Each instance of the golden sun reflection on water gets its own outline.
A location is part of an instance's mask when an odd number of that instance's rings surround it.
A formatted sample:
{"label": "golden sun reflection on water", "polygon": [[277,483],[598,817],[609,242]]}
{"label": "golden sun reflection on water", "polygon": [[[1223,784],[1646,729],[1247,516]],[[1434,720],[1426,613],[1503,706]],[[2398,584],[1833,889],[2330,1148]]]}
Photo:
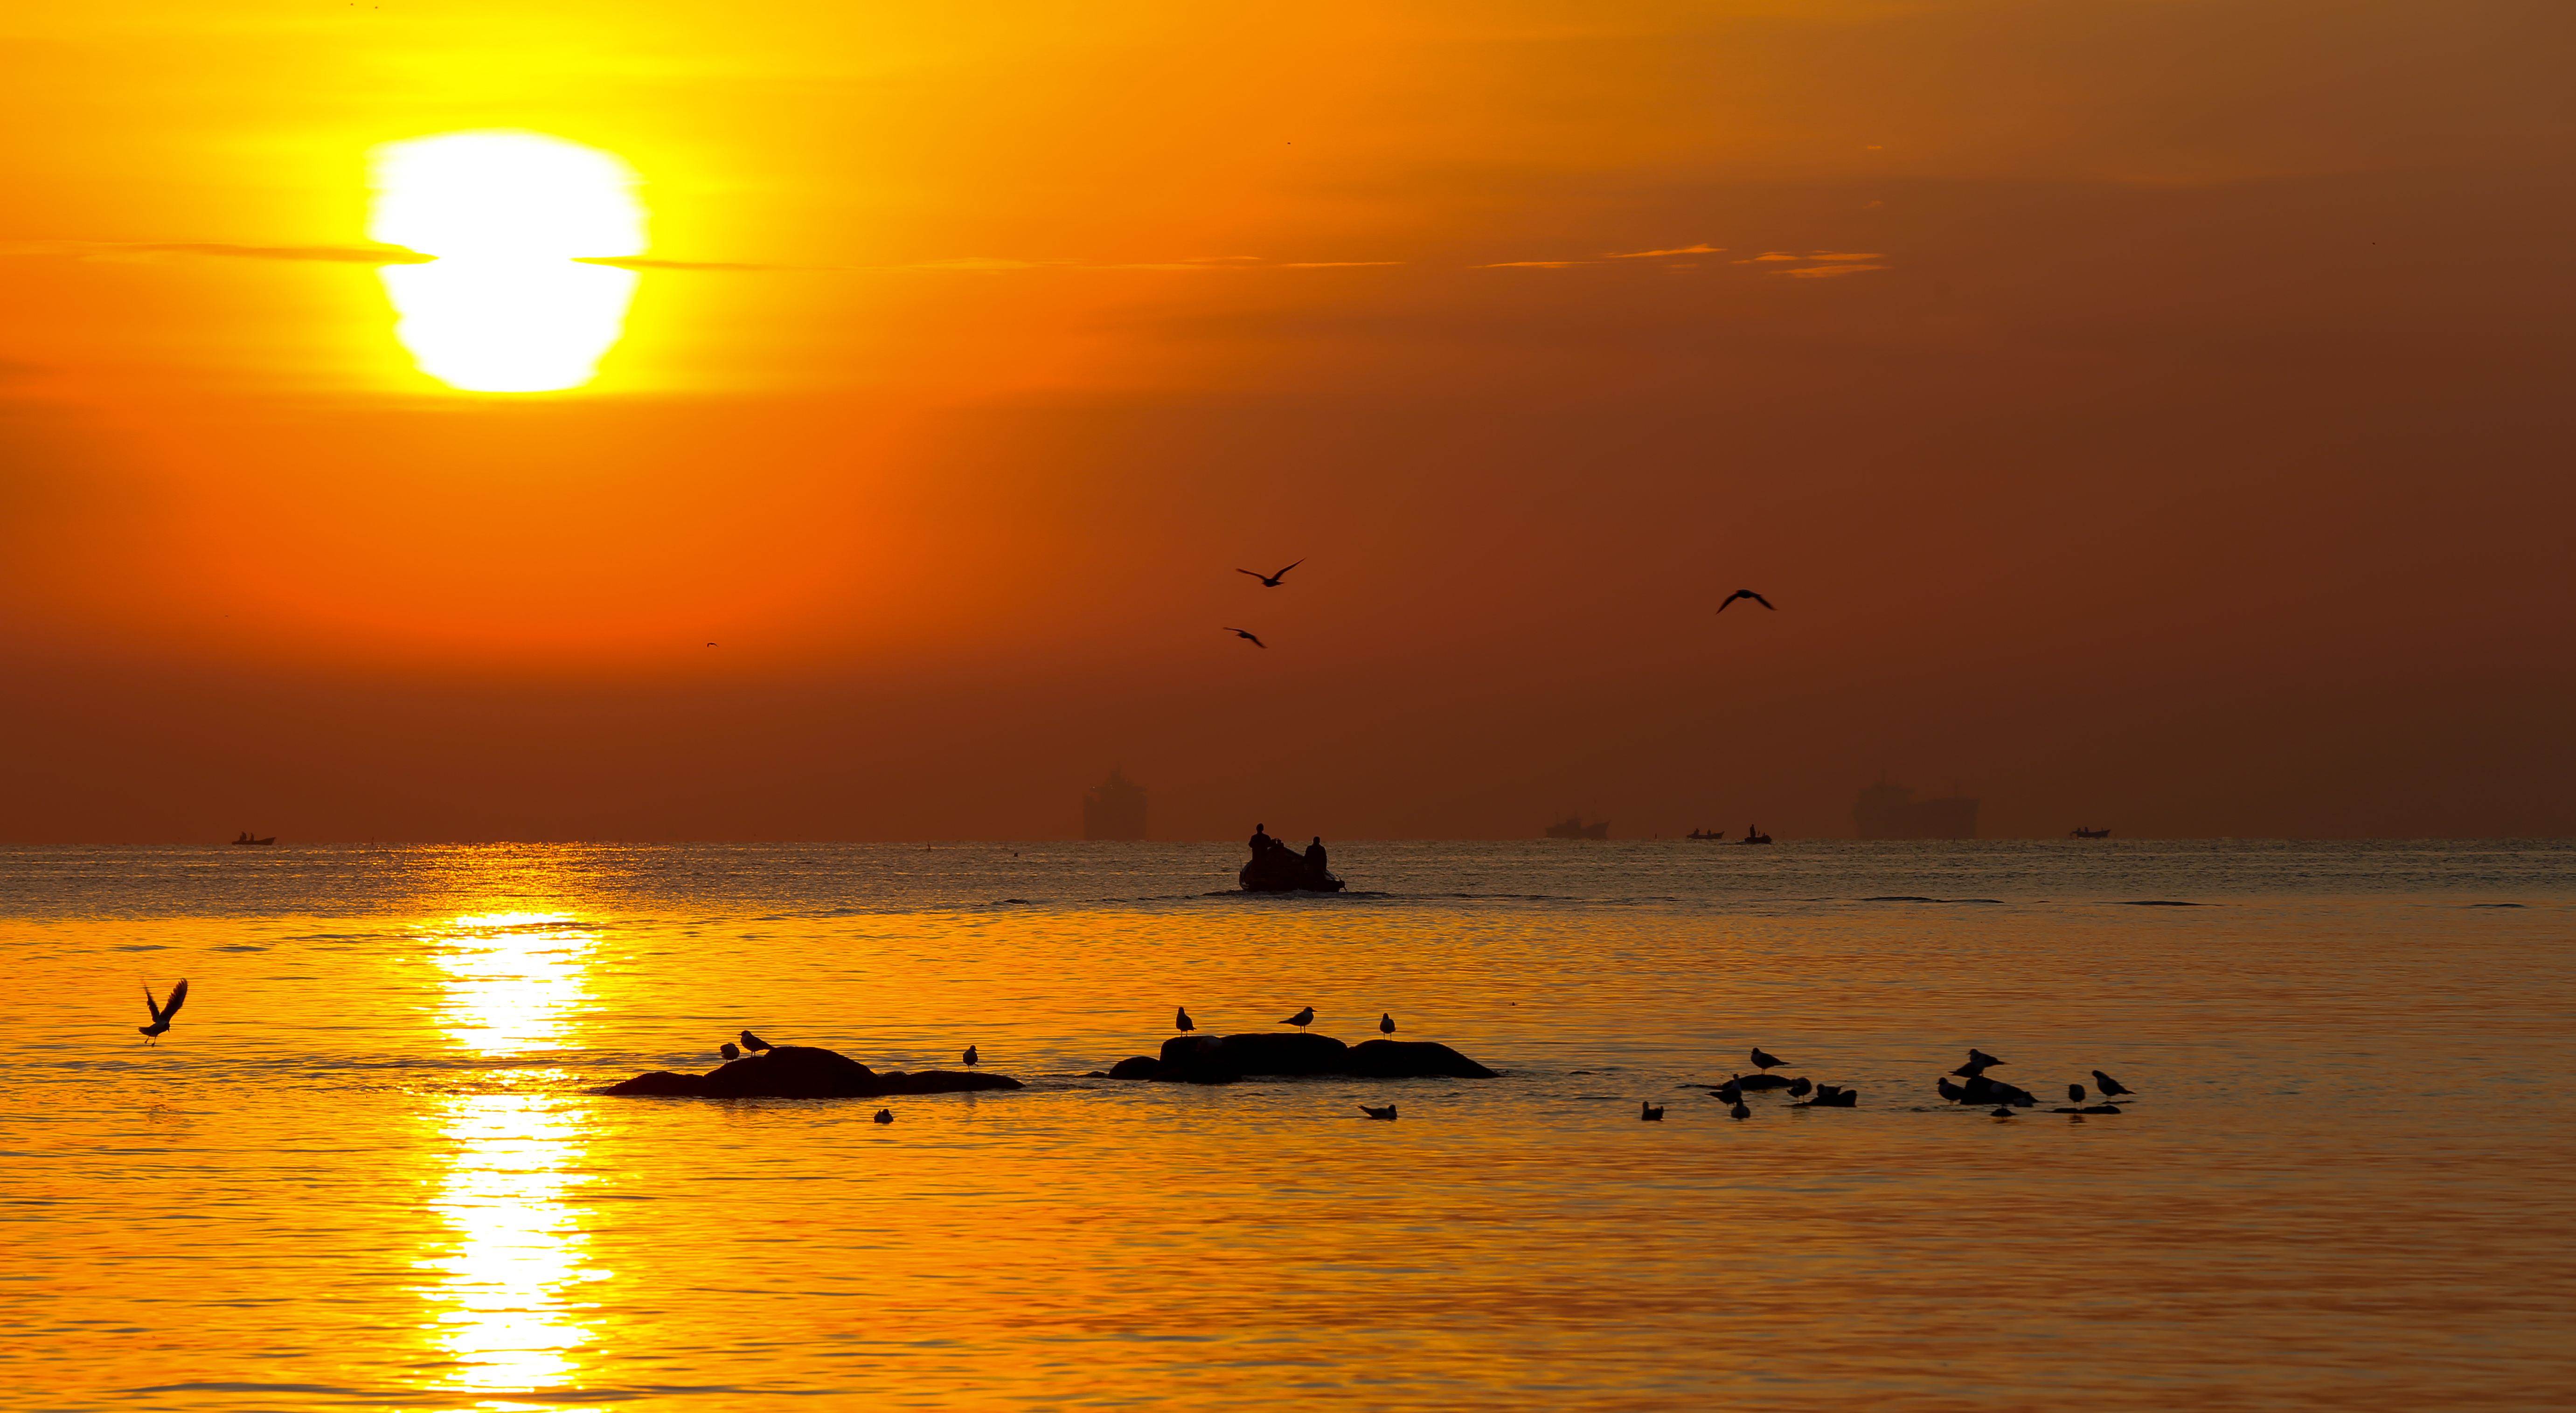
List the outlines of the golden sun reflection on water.
{"label": "golden sun reflection on water", "polygon": [[[573,1387],[592,1336],[582,1317],[581,1287],[608,1276],[585,1261],[586,1236],[568,1196],[586,1181],[587,1123],[583,1111],[551,1093],[452,1095],[440,1101],[439,1135],[447,1163],[428,1206],[445,1234],[416,1265],[431,1278],[423,1292],[431,1308],[424,1330],[444,1387],[481,1396],[470,1406],[494,1410],[569,1407],[555,1395],[530,1403],[507,1395]],[[556,916],[506,913],[461,917],[438,933],[431,955],[445,981],[441,1025],[453,1042],[478,1057],[494,1058],[565,1045],[564,1026],[587,1003],[586,972],[597,934]]]}

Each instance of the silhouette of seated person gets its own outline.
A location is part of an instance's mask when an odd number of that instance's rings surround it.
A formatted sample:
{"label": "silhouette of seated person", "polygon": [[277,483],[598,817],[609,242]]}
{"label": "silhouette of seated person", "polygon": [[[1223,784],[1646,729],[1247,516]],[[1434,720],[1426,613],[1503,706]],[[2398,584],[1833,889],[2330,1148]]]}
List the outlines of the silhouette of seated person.
{"label": "silhouette of seated person", "polygon": [[1257,822],[1255,831],[1248,842],[1252,853],[1256,859],[1265,857],[1272,848],[1277,847],[1277,841],[1266,833],[1266,826]]}
{"label": "silhouette of seated person", "polygon": [[1315,879],[1320,880],[1327,876],[1328,853],[1319,836],[1315,836],[1303,855],[1305,863],[1310,873]]}

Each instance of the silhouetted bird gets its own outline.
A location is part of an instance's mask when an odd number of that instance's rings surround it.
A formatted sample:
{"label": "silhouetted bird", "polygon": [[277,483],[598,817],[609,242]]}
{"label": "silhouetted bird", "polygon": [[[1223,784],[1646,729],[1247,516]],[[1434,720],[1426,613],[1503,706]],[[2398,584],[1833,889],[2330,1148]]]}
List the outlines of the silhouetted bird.
{"label": "silhouetted bird", "polygon": [[1195,1030],[1196,1026],[1184,1007],[1177,1007],[1174,1025],[1177,1030],[1183,1033],[1187,1033]]}
{"label": "silhouetted bird", "polygon": [[705,647],[712,648],[719,646],[718,643],[711,641],[704,644]]}
{"label": "silhouetted bird", "polygon": [[742,1052],[736,1044],[729,1041],[721,1044],[719,1048],[720,1057],[728,1063],[740,1058]]}
{"label": "silhouetted bird", "polygon": [[1382,1107],[1360,1106],[1367,1118],[1374,1120],[1393,1121],[1399,1117],[1396,1104],[1390,1104]]}
{"label": "silhouetted bird", "polygon": [[1741,1103],[1742,1094],[1741,1085],[1737,1079],[1731,1078],[1726,1084],[1717,1087],[1713,1096],[1731,1104]]}
{"label": "silhouetted bird", "polygon": [[980,1063],[979,1056],[976,1046],[970,1044],[963,1053],[962,1058],[964,1064],[970,1067],[976,1066]]}
{"label": "silhouetted bird", "polygon": [[1750,1053],[1750,1060],[1760,1069],[1765,1070],[1785,1064],[1785,1061],[1770,1055],[1757,1046]]}
{"label": "silhouetted bird", "polygon": [[1971,1061],[1949,1072],[1953,1075],[1974,1080],[1983,1076],[1983,1072],[1988,1067],[1981,1063]]}
{"label": "silhouetted bird", "polygon": [[894,1121],[894,1117],[889,1109],[881,1109],[873,1116],[873,1122],[880,1124],[890,1124]]}
{"label": "silhouetted bird", "polygon": [[1662,1121],[1665,1116],[1665,1108],[1641,1102],[1641,1121]]}
{"label": "silhouetted bird", "polygon": [[1986,1054],[1978,1049],[1972,1048],[1969,1053],[1969,1062],[1982,1068],[2000,1065],[2006,1063],[1997,1058]]}
{"label": "silhouetted bird", "polygon": [[1740,588],[1721,602],[1719,613],[1724,612],[1727,607],[1739,599],[1749,599],[1769,610],[1774,608],[1764,596],[1753,590]]}
{"label": "silhouetted bird", "polygon": [[1960,1086],[1950,1082],[1947,1077],[1936,1079],[1936,1090],[1941,1097],[1950,1102],[1955,1103],[1963,1102],[1967,1097],[1967,1091]]}
{"label": "silhouetted bird", "polygon": [[1302,1032],[1315,1020],[1315,1013],[1311,1005],[1303,1008],[1295,1015],[1279,1023],[1293,1025]]}
{"label": "silhouetted bird", "polygon": [[2087,1097],[2085,1089],[2081,1084],[2071,1083],[2067,1087],[2068,1098],[2071,1103],[2082,1104]]}
{"label": "silhouetted bird", "polygon": [[769,1043],[762,1040],[746,1029],[739,1032],[739,1038],[744,1049],[756,1053],[766,1052],[773,1048]]}
{"label": "silhouetted bird", "polygon": [[1381,1019],[1377,1026],[1381,1034],[1391,1036],[1396,1030],[1396,1026],[1392,1019],[1390,1014],[1382,1013]]}
{"label": "silhouetted bird", "polygon": [[1809,1093],[1813,1087],[1809,1079],[1802,1076],[1793,1080],[1787,1088],[1788,1095],[1793,1098],[1802,1098]]}
{"label": "silhouetted bird", "polygon": [[156,1003],[148,986],[145,989],[146,1004],[151,1016],[151,1024],[136,1029],[152,1043],[169,1030],[176,1015],[184,1004],[189,991],[189,982],[182,978],[171,991],[165,1003]]}
{"label": "silhouetted bird", "polygon": [[1739,1099],[1729,1111],[1731,1117],[1738,1120],[1747,1119],[1751,1114],[1749,1107]]}
{"label": "silhouetted bird", "polygon": [[2134,1092],[2102,1071],[2096,1069],[2091,1072],[2100,1093],[2107,1098],[2117,1098]]}
{"label": "silhouetted bird", "polygon": [[1273,574],[1265,575],[1257,571],[1246,569],[1239,569],[1237,571],[1259,579],[1264,587],[1279,587],[1285,575],[1303,562],[1302,558]]}
{"label": "silhouetted bird", "polygon": [[1266,644],[1253,633],[1239,628],[1226,627],[1221,630],[1231,632],[1239,637],[1251,642],[1257,647],[1266,648]]}

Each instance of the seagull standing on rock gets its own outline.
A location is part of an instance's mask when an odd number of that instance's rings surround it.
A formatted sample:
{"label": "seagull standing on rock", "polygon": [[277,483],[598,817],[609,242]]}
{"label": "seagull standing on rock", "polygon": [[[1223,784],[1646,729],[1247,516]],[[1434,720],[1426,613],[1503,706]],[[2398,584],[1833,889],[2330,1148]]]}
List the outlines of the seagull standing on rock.
{"label": "seagull standing on rock", "polygon": [[1279,1023],[1293,1025],[1302,1032],[1315,1021],[1315,1011],[1310,1005],[1303,1008],[1295,1015]]}
{"label": "seagull standing on rock", "polygon": [[1395,1033],[1397,1027],[1392,1020],[1390,1013],[1382,1013],[1381,1019],[1377,1026],[1382,1036],[1390,1036]]}
{"label": "seagull standing on rock", "polygon": [[2091,1072],[2100,1093],[2106,1098],[2114,1098],[2131,1094],[2131,1090],[2102,1071],[2096,1069]]}
{"label": "seagull standing on rock", "polygon": [[762,1040],[747,1029],[743,1029],[738,1035],[743,1048],[756,1054],[767,1052],[773,1048],[769,1043]]}
{"label": "seagull standing on rock", "polygon": [[720,1058],[729,1063],[740,1058],[742,1052],[734,1042],[727,1041],[721,1044],[719,1050]]}
{"label": "seagull standing on rock", "polygon": [[1176,1007],[1175,1028],[1180,1032],[1185,1034],[1194,1031],[1196,1027],[1194,1022],[1184,1007]]}
{"label": "seagull standing on rock", "polygon": [[963,1051],[962,1062],[969,1067],[977,1066],[980,1062],[977,1047],[971,1044]]}
{"label": "seagull standing on rock", "polygon": [[1785,1061],[1773,1056],[1756,1046],[1750,1051],[1750,1060],[1760,1069],[1766,1071],[1771,1068],[1783,1065]]}

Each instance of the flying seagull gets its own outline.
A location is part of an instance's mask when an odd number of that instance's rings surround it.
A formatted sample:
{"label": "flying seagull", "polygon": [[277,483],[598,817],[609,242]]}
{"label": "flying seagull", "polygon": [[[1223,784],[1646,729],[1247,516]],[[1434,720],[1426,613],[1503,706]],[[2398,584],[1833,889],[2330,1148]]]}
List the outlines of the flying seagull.
{"label": "flying seagull", "polygon": [[719,1046],[720,1057],[728,1063],[740,1058],[742,1052],[734,1042],[725,1042]]}
{"label": "flying seagull", "polygon": [[1377,1026],[1381,1034],[1391,1036],[1397,1028],[1389,1013],[1382,1013],[1381,1019]]}
{"label": "flying seagull", "polygon": [[1295,1015],[1279,1023],[1293,1025],[1302,1032],[1315,1020],[1315,1012],[1311,1006],[1306,1006]]}
{"label": "flying seagull", "polygon": [[1776,611],[1774,606],[1761,594],[1750,589],[1740,588],[1723,600],[1718,612],[1723,613],[1728,606],[1740,599],[1749,599],[1758,603],[1766,609]]}
{"label": "flying seagull", "polygon": [[1238,569],[1238,572],[1252,576],[1259,580],[1264,587],[1279,587],[1284,576],[1303,562],[1302,558],[1273,574],[1265,575],[1249,569]]}
{"label": "flying seagull", "polygon": [[769,1043],[762,1040],[746,1029],[739,1032],[739,1038],[744,1049],[757,1053],[766,1052],[773,1048]]}
{"label": "flying seagull", "polygon": [[1266,648],[1266,644],[1254,634],[1246,630],[1230,627],[1223,627],[1222,631],[1232,632],[1239,637],[1251,642],[1257,647]]}
{"label": "flying seagull", "polygon": [[1661,1106],[1655,1106],[1641,1102],[1641,1121],[1662,1121],[1665,1115],[1665,1108]]}
{"label": "flying seagull", "polygon": [[1175,1028],[1184,1034],[1195,1030],[1195,1023],[1189,1015],[1184,1007],[1176,1007]]}
{"label": "flying seagull", "polygon": [[1758,1068],[1766,1071],[1770,1068],[1782,1065],[1786,1062],[1767,1053],[1757,1046],[1750,1053],[1750,1059]]}
{"label": "flying seagull", "polygon": [[966,1066],[973,1067],[979,1065],[980,1059],[977,1049],[974,1045],[970,1044],[963,1053],[962,1058],[963,1062]]}
{"label": "flying seagull", "polygon": [[1391,1104],[1381,1107],[1362,1105],[1361,1109],[1368,1118],[1375,1120],[1392,1121],[1398,1118],[1397,1105]]}
{"label": "flying seagull", "polygon": [[2101,1094],[2107,1098],[2114,1098],[2134,1093],[2130,1089],[2098,1069],[2091,1072]]}
{"label": "flying seagull", "polygon": [[146,1002],[152,1018],[151,1025],[137,1028],[139,1033],[154,1041],[169,1030],[174,1019],[187,998],[190,983],[182,978],[171,991],[166,1003],[156,1004],[149,987],[145,987]]}

